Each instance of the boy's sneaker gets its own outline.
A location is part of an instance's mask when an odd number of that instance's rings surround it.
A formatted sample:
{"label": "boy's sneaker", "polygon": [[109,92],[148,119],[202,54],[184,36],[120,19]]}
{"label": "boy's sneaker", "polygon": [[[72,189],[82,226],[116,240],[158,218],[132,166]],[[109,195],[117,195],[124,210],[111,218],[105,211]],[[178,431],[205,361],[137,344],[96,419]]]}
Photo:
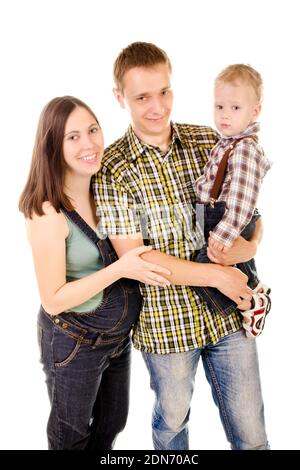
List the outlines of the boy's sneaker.
{"label": "boy's sneaker", "polygon": [[259,283],[257,287],[253,290],[254,293],[252,297],[252,309],[245,311],[240,311],[243,318],[242,323],[246,333],[246,337],[255,337],[259,336],[262,332],[264,328],[266,316],[269,312],[271,307],[271,300],[269,294],[271,291],[269,287],[261,283]]}

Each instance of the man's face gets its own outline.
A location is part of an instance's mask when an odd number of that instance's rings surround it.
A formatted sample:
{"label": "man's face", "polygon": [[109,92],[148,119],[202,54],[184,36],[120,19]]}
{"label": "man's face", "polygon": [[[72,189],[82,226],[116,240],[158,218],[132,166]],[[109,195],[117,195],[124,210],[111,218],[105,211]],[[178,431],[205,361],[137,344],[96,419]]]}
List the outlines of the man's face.
{"label": "man's face", "polygon": [[152,137],[159,137],[169,131],[171,109],[172,111],[173,96],[171,88],[171,74],[168,65],[164,64],[159,64],[149,67],[135,67],[126,72],[123,78],[123,90],[114,90],[115,95],[122,107],[128,109],[131,115],[132,125],[135,132],[139,137],[148,139]]}

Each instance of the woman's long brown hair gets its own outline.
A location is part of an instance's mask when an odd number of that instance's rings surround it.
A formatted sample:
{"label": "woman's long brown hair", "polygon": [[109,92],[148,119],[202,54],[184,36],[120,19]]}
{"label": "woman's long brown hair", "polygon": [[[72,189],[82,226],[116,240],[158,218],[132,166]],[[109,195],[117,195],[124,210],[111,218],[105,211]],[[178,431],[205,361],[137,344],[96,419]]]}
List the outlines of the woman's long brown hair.
{"label": "woman's long brown hair", "polygon": [[40,117],[37,129],[31,164],[28,179],[19,201],[19,209],[27,218],[31,218],[34,212],[39,215],[44,215],[42,207],[43,202],[49,201],[58,213],[62,207],[68,210],[74,209],[69,199],[64,192],[64,187],[65,171],[66,167],[63,154],[63,142],[66,122],[73,110],[77,107],[83,107],[93,116],[98,124],[96,116],[86,104],[77,98],[70,96],[56,97],[48,103],[43,110]]}

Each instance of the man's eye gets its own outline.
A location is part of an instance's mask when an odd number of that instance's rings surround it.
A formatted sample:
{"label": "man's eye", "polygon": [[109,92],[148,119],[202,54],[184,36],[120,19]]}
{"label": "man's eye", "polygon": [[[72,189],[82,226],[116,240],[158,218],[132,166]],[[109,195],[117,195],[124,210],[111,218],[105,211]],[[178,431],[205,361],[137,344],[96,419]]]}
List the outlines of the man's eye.
{"label": "man's eye", "polygon": [[138,97],[138,101],[145,101],[146,99],[146,97],[142,96],[140,97]]}

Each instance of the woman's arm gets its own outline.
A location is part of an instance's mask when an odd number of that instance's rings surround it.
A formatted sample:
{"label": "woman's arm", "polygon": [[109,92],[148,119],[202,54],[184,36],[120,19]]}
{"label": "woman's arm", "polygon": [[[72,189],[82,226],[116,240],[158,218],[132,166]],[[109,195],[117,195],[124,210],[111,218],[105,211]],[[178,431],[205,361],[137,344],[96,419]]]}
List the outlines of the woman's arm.
{"label": "woman's arm", "polygon": [[139,256],[152,248],[143,246],[132,251],[111,265],[81,279],[70,282],[66,282],[66,262],[65,241],[68,235],[68,226],[63,215],[57,212],[50,206],[45,206],[45,216],[34,215],[32,219],[27,219],[27,232],[29,241],[31,245],[34,263],[40,295],[42,305],[49,314],[56,315],[86,301],[122,277],[126,277],[139,280],[154,285],[166,286],[170,282],[157,273],[168,274],[168,270],[145,261]]}

